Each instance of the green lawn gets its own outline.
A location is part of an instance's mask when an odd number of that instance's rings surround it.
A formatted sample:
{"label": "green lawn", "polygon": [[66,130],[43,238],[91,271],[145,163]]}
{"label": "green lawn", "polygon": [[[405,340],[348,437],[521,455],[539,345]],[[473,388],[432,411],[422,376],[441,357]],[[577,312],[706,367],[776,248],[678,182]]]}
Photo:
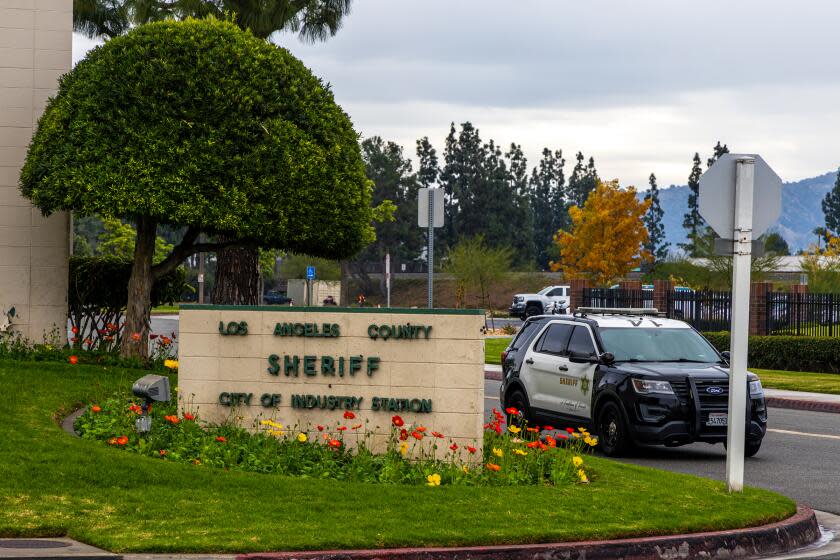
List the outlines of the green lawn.
{"label": "green lawn", "polygon": [[779,370],[767,370],[750,368],[750,370],[760,377],[763,387],[788,390],[836,394],[840,394],[840,374],[783,371]]}
{"label": "green lawn", "polygon": [[485,363],[490,364],[495,364],[499,365],[501,362],[501,353],[508,345],[513,337],[503,337],[499,338],[485,338]]}
{"label": "green lawn", "polygon": [[794,503],[776,493],[754,489],[730,496],[720,482],[622,464],[594,457],[586,459],[594,483],[561,487],[429,487],[348,483],[219,470],[143,457],[90,441],[73,438],[61,430],[56,421],[74,408],[124,390],[145,371],[91,366],[0,361],[0,389],[6,396],[0,410],[0,473],[0,537],[49,536],[66,535],[113,551],[215,552],[434,545],[456,545],[573,540],[659,534],[731,528],[777,520],[794,513]]}
{"label": "green lawn", "polygon": [[174,305],[162,305],[152,308],[151,313],[154,315],[179,314],[179,304]]}

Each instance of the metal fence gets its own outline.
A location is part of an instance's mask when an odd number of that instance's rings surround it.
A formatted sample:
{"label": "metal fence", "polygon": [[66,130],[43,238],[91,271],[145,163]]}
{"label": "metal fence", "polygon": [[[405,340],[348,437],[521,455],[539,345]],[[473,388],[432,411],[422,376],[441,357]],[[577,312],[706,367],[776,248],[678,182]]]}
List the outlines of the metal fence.
{"label": "metal fence", "polygon": [[768,292],[766,302],[767,308],[766,312],[767,334],[805,336],[821,336],[825,337],[840,336],[840,294],[822,293],[794,293]]}
{"label": "metal fence", "polygon": [[666,313],[668,317],[685,321],[701,331],[709,332],[730,330],[731,321],[731,292],[701,291],[674,291],[668,293]]}
{"label": "metal fence", "polygon": [[634,290],[602,288],[584,288],[582,298],[584,307],[609,308],[648,308],[653,307],[653,290]]}

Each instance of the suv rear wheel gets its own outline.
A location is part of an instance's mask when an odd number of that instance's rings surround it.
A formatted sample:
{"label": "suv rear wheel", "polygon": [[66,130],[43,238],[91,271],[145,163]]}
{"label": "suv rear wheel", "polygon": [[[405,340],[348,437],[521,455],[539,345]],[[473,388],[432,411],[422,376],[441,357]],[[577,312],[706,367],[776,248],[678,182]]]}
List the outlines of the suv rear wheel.
{"label": "suv rear wheel", "polygon": [[508,395],[504,404],[505,408],[513,407],[519,410],[529,425],[533,425],[533,417],[531,414],[527,399],[524,393],[520,389],[516,389]]}
{"label": "suv rear wheel", "polygon": [[623,413],[618,405],[614,401],[609,401],[600,408],[597,417],[596,428],[599,439],[598,446],[605,455],[612,457],[620,456],[628,451],[632,443],[629,436],[625,419]]}

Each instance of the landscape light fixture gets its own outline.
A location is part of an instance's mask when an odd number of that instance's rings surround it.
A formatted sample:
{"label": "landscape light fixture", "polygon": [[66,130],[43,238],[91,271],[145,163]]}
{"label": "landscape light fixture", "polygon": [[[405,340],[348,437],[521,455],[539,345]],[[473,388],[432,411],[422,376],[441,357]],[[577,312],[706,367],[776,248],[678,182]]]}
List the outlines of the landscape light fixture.
{"label": "landscape light fixture", "polygon": [[170,386],[168,377],[159,375],[149,374],[139,379],[133,384],[132,391],[134,395],[144,400],[142,407],[142,415],[137,419],[135,424],[137,433],[149,433],[151,426],[151,419],[148,414],[153,402],[168,402],[170,399]]}

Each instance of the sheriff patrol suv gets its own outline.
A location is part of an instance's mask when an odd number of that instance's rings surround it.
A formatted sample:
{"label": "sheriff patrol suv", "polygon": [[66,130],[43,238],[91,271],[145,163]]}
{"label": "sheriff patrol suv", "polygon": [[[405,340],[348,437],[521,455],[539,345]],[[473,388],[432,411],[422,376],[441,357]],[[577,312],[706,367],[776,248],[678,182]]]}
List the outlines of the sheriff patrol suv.
{"label": "sheriff patrol suv", "polygon": [[[503,406],[519,408],[530,422],[588,427],[599,436],[599,446],[605,454],[616,457],[636,443],[676,446],[694,442],[726,443],[729,387],[728,352],[721,354],[697,331],[682,321],[659,317],[655,309],[637,310],[580,308],[572,317],[542,316],[530,318],[502,354],[503,374],[500,396]],[[766,430],[767,412],[761,383],[756,375],[748,373],[747,421],[745,455],[752,456],[758,452]]]}

